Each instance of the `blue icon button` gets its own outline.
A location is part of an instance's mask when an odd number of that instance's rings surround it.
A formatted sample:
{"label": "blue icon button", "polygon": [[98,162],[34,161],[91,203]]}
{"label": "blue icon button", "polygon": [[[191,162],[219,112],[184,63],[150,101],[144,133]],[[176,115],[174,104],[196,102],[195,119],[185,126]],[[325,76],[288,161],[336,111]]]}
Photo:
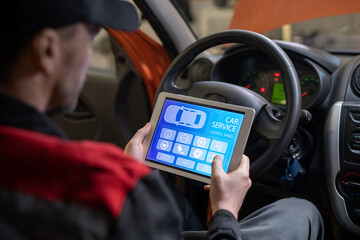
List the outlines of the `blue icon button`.
{"label": "blue icon button", "polygon": [[170,152],[171,148],[173,143],[170,141],[165,140],[163,139],[159,139],[159,140],[156,147],[157,149],[165,151]]}
{"label": "blue icon button", "polygon": [[227,149],[228,143],[220,141],[214,140],[211,142],[210,149],[212,151],[218,152],[222,153],[225,153]]}
{"label": "blue icon button", "polygon": [[190,153],[190,157],[193,158],[197,159],[198,160],[204,160],[206,155],[207,151],[199,148],[192,147]]}
{"label": "blue icon button", "polygon": [[195,136],[194,142],[193,144],[194,146],[206,149],[208,148],[210,143],[210,139],[208,138],[203,137],[199,136]]}
{"label": "blue icon button", "polygon": [[183,167],[191,169],[193,169],[195,165],[195,162],[190,160],[185,159],[178,157],[180,158],[177,158],[176,164]]}
{"label": "blue icon button", "polygon": [[188,154],[189,150],[189,146],[183,144],[175,143],[173,150],[173,153],[178,154],[185,156]]}
{"label": "blue icon button", "polygon": [[175,139],[176,131],[174,130],[168,129],[166,128],[162,128],[161,132],[160,137],[168,140],[173,140]]}
{"label": "blue icon button", "polygon": [[198,164],[196,168],[196,170],[209,174],[211,174],[211,165],[199,163]]}
{"label": "blue icon button", "polygon": [[158,152],[156,158],[158,160],[170,163],[173,163],[175,158],[174,156],[160,152]]}
{"label": "blue icon button", "polygon": [[188,144],[188,145],[191,144],[191,143],[193,136],[194,135],[182,132],[179,132],[177,137],[176,141],[181,143]]}
{"label": "blue icon button", "polygon": [[217,155],[222,159],[223,162],[224,158],[224,155],[222,154],[217,153],[209,151],[207,156],[206,158],[206,162],[212,163],[210,162],[212,162],[214,157]]}

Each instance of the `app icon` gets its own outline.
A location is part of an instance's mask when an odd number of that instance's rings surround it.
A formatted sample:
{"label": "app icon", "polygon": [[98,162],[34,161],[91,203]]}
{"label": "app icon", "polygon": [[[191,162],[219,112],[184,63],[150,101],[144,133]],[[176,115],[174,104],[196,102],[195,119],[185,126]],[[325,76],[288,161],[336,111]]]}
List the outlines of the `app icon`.
{"label": "app icon", "polygon": [[158,152],[156,158],[156,159],[170,163],[173,163],[175,158],[174,156],[170,155],[160,152]]}
{"label": "app icon", "polygon": [[164,127],[161,131],[160,137],[168,140],[173,140],[175,139],[176,131],[174,130],[169,129],[165,128]]}
{"label": "app icon", "polygon": [[202,147],[205,146],[206,142],[205,138],[201,137],[199,138],[198,138],[197,142],[198,146]]}
{"label": "app icon", "polygon": [[195,158],[199,159],[202,155],[202,151],[200,149],[196,149],[193,153],[194,158]]}
{"label": "app icon", "polygon": [[224,155],[222,154],[217,153],[213,152],[210,151],[207,156],[206,158],[206,162],[212,163],[210,162],[212,162],[214,157],[217,155],[223,160],[224,160]]}
{"label": "app icon", "polygon": [[195,136],[194,142],[193,144],[198,147],[207,149],[208,148],[210,143],[210,139],[208,138],[203,137],[199,136]]}
{"label": "app icon", "polygon": [[193,136],[192,134],[182,133],[184,132],[179,132],[177,137],[176,141],[186,144],[190,144],[192,140]]}
{"label": "app icon", "polygon": [[207,151],[205,151],[205,150],[193,147],[192,146],[190,153],[189,157],[190,156],[192,158],[194,158],[200,160],[204,160],[206,155]]}
{"label": "app icon", "polygon": [[189,146],[177,143],[176,142],[173,149],[173,153],[179,154],[185,156],[187,155],[189,150]]}
{"label": "app icon", "polygon": [[199,129],[203,127],[206,119],[206,113],[202,111],[189,108],[183,106],[171,105],[166,109],[166,111],[164,117],[164,118],[166,122],[178,125],[185,126],[192,128]]}
{"label": "app icon", "polygon": [[228,145],[228,143],[220,141],[214,140],[211,142],[210,149],[210,150],[222,153],[225,153]]}
{"label": "app icon", "polygon": [[160,139],[159,140],[157,144],[156,148],[160,150],[167,151],[169,152],[170,151],[172,146],[172,142],[166,140]]}
{"label": "app icon", "polygon": [[196,170],[209,174],[211,174],[211,165],[210,165],[199,163],[196,168]]}
{"label": "app icon", "polygon": [[193,169],[195,165],[195,162],[190,160],[185,159],[178,157],[180,158],[177,158],[176,164],[180,166],[185,167],[191,169]]}

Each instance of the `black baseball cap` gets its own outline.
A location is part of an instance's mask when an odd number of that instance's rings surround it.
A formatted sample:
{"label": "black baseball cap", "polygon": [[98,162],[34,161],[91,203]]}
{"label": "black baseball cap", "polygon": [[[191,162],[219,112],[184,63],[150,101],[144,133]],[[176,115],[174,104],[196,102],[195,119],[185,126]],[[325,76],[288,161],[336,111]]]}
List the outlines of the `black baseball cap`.
{"label": "black baseball cap", "polygon": [[104,26],[119,30],[128,31],[133,31],[137,29],[139,25],[139,17],[136,9],[134,5],[128,1],[114,0],[8,0],[1,4],[2,10],[8,13],[7,20],[1,24],[7,26],[4,28],[10,28],[12,33],[13,31],[24,34],[35,32],[45,27],[57,28],[80,21],[89,22],[100,26]]}

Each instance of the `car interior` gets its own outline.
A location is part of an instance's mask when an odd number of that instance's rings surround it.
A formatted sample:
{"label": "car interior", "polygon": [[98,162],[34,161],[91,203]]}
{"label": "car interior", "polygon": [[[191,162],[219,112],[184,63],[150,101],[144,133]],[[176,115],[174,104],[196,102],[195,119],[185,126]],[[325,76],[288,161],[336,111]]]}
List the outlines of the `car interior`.
{"label": "car interior", "polygon": [[[288,24],[267,34],[233,26],[229,30],[228,25],[219,30],[215,27],[216,18],[211,24],[209,10],[220,9],[216,16],[230,19],[229,10],[240,9],[241,1],[189,1],[190,7],[196,4],[207,4],[208,9],[201,12],[193,10],[190,16],[180,0],[134,0],[143,22],[137,33],[123,33],[104,28],[96,44],[103,47],[99,50],[94,46],[94,61],[98,61],[96,54],[109,56],[105,61],[109,61],[110,68],[94,66],[88,70],[86,82],[75,111],[54,118],[72,140],[88,139],[113,143],[123,148],[137,130],[150,120],[153,106],[159,93],[163,91],[255,108],[255,118],[245,150],[251,161],[250,176],[253,182],[238,217],[243,218],[258,208],[281,198],[296,197],[307,199],[316,205],[322,215],[325,225],[325,239],[358,239],[360,235],[360,49],[346,48],[350,43],[343,39],[345,35],[325,41],[309,33],[311,37],[299,42],[299,37],[288,38],[276,36],[287,31]],[[209,220],[209,193],[203,190],[203,183],[176,176],[169,176],[175,179],[177,185],[191,205],[200,221],[206,226]],[[199,34],[192,24],[199,15],[206,20]],[[353,24],[352,28],[359,27],[360,19],[357,14],[349,13],[348,17]],[[343,48],[330,50],[336,40]],[[360,44],[360,37],[348,41]],[[212,25],[214,33],[206,32]],[[322,42],[321,46],[311,43]]]}

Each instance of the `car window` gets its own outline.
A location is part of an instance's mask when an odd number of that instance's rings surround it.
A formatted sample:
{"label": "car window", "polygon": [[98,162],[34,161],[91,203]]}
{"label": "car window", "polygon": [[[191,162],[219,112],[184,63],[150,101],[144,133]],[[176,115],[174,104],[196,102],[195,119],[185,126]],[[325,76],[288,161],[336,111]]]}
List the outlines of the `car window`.
{"label": "car window", "polygon": [[114,57],[112,52],[110,43],[109,36],[105,29],[101,29],[99,33],[96,36],[93,42],[92,49],[93,47],[93,60],[91,66],[91,67],[107,69],[115,69],[115,64]]}
{"label": "car window", "polygon": [[[109,36],[105,29],[101,29],[99,33],[97,34],[95,38],[92,46],[93,50],[93,59],[91,67],[96,68],[115,70],[115,62],[113,54],[111,47]],[[145,33],[154,40],[159,43],[161,42],[153,29],[146,19],[141,17],[140,28],[140,30]],[[141,16],[141,12],[138,10],[139,15]]]}

